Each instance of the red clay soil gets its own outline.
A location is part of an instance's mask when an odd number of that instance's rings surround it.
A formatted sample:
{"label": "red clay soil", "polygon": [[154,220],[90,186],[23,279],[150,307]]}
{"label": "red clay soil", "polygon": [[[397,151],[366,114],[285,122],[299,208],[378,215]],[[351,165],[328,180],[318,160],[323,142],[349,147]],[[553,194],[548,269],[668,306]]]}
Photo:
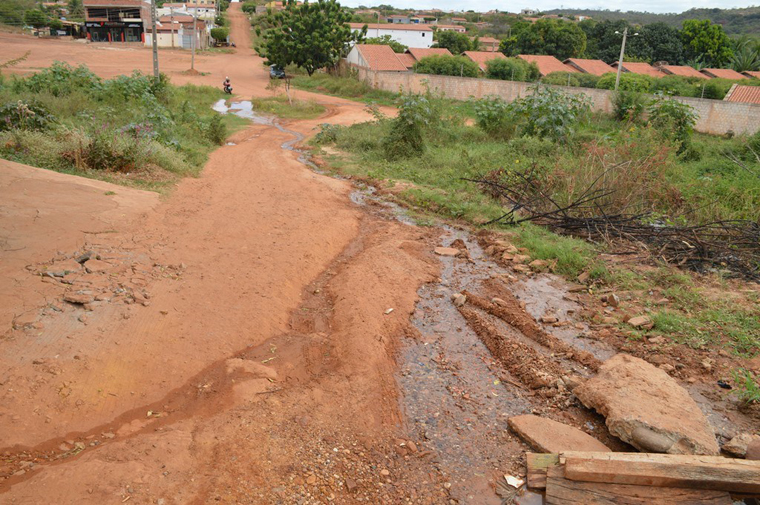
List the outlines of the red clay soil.
{"label": "red clay soil", "polygon": [[[0,161],[0,245],[3,249],[0,294],[0,503],[326,503],[398,503],[411,496],[434,504],[447,501],[447,490],[422,459],[401,465],[409,457],[393,440],[400,435],[393,358],[398,339],[406,333],[419,285],[435,278],[437,263],[430,255],[431,233],[374,216],[349,201],[350,184],[313,173],[280,145],[293,137],[268,126],[250,126],[213,154],[199,179],[187,179],[162,203],[154,194]],[[0,34],[4,57],[30,56],[13,70],[24,73],[49,65],[54,59],[86,64],[103,77],[151,68],[150,52],[142,48],[88,45]],[[234,3],[230,13],[237,53],[198,56],[197,68],[212,75],[192,77],[179,74],[189,67],[189,54],[162,50],[162,68],[177,82],[216,84],[228,74],[241,95],[266,94],[267,72],[249,48],[247,21]],[[367,118],[360,104],[320,97],[331,108],[332,122],[350,123]],[[89,271],[76,263],[77,256],[92,250]],[[310,133],[316,121],[291,124],[292,128]],[[391,484],[403,480],[417,484],[420,490]]]}

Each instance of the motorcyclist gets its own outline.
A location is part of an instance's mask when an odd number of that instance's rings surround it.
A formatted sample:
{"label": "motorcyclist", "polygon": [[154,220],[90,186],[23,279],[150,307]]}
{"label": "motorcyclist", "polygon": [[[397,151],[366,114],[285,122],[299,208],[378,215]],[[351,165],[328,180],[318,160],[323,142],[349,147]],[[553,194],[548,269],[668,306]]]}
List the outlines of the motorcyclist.
{"label": "motorcyclist", "polygon": [[223,89],[226,91],[231,91],[231,82],[229,77],[227,76],[224,81],[223,84]]}

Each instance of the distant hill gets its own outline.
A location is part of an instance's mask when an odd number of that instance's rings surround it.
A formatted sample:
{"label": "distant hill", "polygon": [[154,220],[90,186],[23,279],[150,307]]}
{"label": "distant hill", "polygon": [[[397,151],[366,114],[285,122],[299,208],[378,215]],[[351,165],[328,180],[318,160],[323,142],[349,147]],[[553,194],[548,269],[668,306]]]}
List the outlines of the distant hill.
{"label": "distant hill", "polygon": [[615,20],[624,19],[633,24],[649,24],[655,22],[664,22],[679,29],[684,20],[693,19],[707,19],[723,26],[726,33],[733,35],[747,34],[760,36],[760,7],[753,7],[729,9],[709,8],[696,8],[677,14],[661,14],[631,11],[627,12],[603,10],[581,9],[558,9],[541,12],[545,14],[580,15],[592,17],[597,20]]}

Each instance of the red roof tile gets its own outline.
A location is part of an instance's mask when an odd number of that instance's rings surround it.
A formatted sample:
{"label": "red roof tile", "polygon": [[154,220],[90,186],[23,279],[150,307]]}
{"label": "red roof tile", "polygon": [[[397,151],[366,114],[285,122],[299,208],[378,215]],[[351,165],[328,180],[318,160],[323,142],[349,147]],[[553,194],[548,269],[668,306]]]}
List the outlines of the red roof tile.
{"label": "red roof tile", "polygon": [[742,102],[760,104],[760,87],[758,86],[734,85],[724,99],[725,101],[736,102]]}
{"label": "red roof tile", "polygon": [[465,51],[464,55],[479,65],[480,70],[485,72],[487,67],[486,64],[489,61],[495,59],[506,59],[506,56],[502,53],[498,52],[482,51]]}
{"label": "red roof tile", "polygon": [[397,53],[396,56],[407,69],[411,69],[416,62],[415,58],[411,54],[405,53]]}
{"label": "red roof tile", "polygon": [[730,69],[721,69],[705,68],[700,71],[709,77],[714,78],[722,78],[726,79],[739,80],[746,79],[746,77],[740,73],[734,70]]}
{"label": "red roof tile", "polygon": [[742,74],[748,77],[760,79],[760,71],[746,71]]}
{"label": "red roof tile", "polygon": [[600,76],[609,73],[616,72],[616,69],[615,69],[601,60],[595,59],[586,59],[571,58],[564,60],[564,63],[571,66],[580,72]]}
{"label": "red roof tile", "polygon": [[412,56],[416,62],[425,57],[437,55],[452,56],[452,53],[446,48],[409,48],[406,52]]}
{"label": "red roof tile", "polygon": [[117,7],[121,6],[130,7],[141,7],[144,3],[140,0],[84,0],[82,4],[86,7]]}
{"label": "red roof tile", "polygon": [[[649,75],[649,76],[659,78],[664,76],[665,74],[656,68],[651,65],[647,63],[641,62],[623,62],[623,71],[624,71],[636,74]],[[616,69],[617,67],[617,61],[611,66]]]}
{"label": "red roof tile", "polygon": [[703,79],[709,79],[709,77],[701,73],[695,69],[691,67],[687,66],[671,65],[663,65],[660,69],[667,74],[672,75],[676,75],[684,77],[695,77]]}
{"label": "red roof tile", "polygon": [[418,31],[426,31],[431,32],[432,30],[429,25],[409,24],[395,24],[357,23],[349,23],[352,30],[359,30],[366,25],[368,29],[393,30]]}
{"label": "red roof tile", "polygon": [[408,69],[397,56],[390,46],[386,45],[374,45],[360,44],[355,46],[371,70],[382,71],[407,71]]}
{"label": "red roof tile", "polygon": [[553,56],[545,55],[518,55],[517,57],[531,63],[535,63],[538,67],[540,75],[543,76],[547,75],[553,72],[579,72],[572,67],[565,65],[559,60]]}

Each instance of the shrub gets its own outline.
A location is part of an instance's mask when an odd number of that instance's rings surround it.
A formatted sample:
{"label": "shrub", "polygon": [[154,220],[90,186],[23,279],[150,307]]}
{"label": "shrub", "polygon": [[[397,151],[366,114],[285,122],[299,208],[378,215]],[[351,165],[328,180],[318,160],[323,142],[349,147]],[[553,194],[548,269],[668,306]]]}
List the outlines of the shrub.
{"label": "shrub", "polygon": [[524,133],[542,138],[547,138],[558,140],[565,138],[574,131],[576,124],[585,118],[590,110],[590,100],[584,95],[576,95],[565,93],[548,86],[536,85],[532,94],[514,101],[511,105],[511,109],[516,116],[523,118],[525,122],[523,128]]}
{"label": "shrub", "polygon": [[[619,90],[624,91],[647,92],[649,91],[655,79],[649,76],[645,75],[629,73],[622,73],[620,77]],[[600,89],[606,89],[613,90],[615,87],[616,77],[616,73],[607,73],[598,80],[596,87]]]}
{"label": "shrub", "polygon": [[396,40],[392,39],[390,35],[384,35],[380,37],[367,38],[364,43],[374,45],[387,45],[391,47],[395,53],[404,53],[408,48],[408,46],[402,44]]}
{"label": "shrub", "polygon": [[674,75],[669,75],[658,79],[655,79],[649,89],[652,93],[661,92],[665,94],[688,97],[692,97],[699,96],[701,89],[701,84],[703,80],[695,77],[686,77]]}
{"label": "shrub", "polygon": [[225,143],[227,136],[227,131],[226,126],[222,121],[221,115],[215,114],[210,118],[208,125],[205,129],[205,135],[208,140],[214,144],[218,145],[222,145]]}
{"label": "shrub", "polygon": [[246,1],[242,3],[241,10],[246,13],[251,14],[255,13],[257,2],[253,1]]}
{"label": "shrub", "polygon": [[577,87],[580,86],[580,81],[574,73],[568,72],[552,72],[544,77],[541,81],[544,84],[556,85],[565,86],[573,86]]}
{"label": "shrub", "polygon": [[436,55],[423,58],[415,65],[415,72],[424,74],[443,75],[471,77],[478,77],[479,73],[479,68],[477,64],[468,58],[461,56]]}
{"label": "shrub", "polygon": [[518,58],[509,58],[505,59],[495,59],[489,60],[486,64],[486,75],[488,78],[505,80],[531,82],[536,80],[539,76],[539,72],[535,63],[530,63]]}
{"label": "shrub", "polygon": [[319,125],[320,131],[313,137],[313,142],[317,144],[327,144],[334,143],[338,140],[338,136],[344,128],[342,125],[332,124],[327,123],[323,123]]}
{"label": "shrub", "polygon": [[98,91],[101,86],[101,80],[85,66],[81,65],[75,68],[67,63],[55,61],[51,66],[36,73],[25,79],[14,81],[14,91],[19,92],[29,91],[35,93],[48,92],[55,96],[64,96],[75,90],[92,91]]}
{"label": "shrub", "polygon": [[664,135],[674,141],[678,143],[678,154],[685,154],[690,146],[690,138],[697,120],[697,116],[692,107],[688,105],[671,98],[666,97],[660,93],[654,101],[648,107],[649,123]]}
{"label": "shrub", "polygon": [[474,101],[474,106],[477,126],[490,135],[504,138],[508,138],[512,136],[516,128],[516,124],[512,116],[510,106],[508,103],[498,96],[493,96]]}
{"label": "shrub", "polygon": [[593,74],[578,73],[574,76],[579,82],[581,87],[592,88],[596,88],[597,84],[601,77]]}
{"label": "shrub", "polygon": [[630,91],[618,91],[613,97],[614,116],[617,120],[624,121],[638,121],[645,110],[648,102],[647,97],[641,93]]}
{"label": "shrub", "polygon": [[226,41],[230,31],[226,28],[221,27],[218,27],[211,29],[210,34],[213,39],[218,42]]}
{"label": "shrub", "polygon": [[383,140],[383,145],[386,155],[389,159],[412,156],[420,154],[424,151],[423,128],[430,123],[432,111],[430,103],[426,97],[418,95],[405,95],[402,99],[397,116],[392,120],[389,135]]}
{"label": "shrub", "polygon": [[0,107],[0,131],[16,129],[37,131],[46,129],[55,119],[45,108],[40,105],[33,103],[28,103],[21,100],[8,103]]}

